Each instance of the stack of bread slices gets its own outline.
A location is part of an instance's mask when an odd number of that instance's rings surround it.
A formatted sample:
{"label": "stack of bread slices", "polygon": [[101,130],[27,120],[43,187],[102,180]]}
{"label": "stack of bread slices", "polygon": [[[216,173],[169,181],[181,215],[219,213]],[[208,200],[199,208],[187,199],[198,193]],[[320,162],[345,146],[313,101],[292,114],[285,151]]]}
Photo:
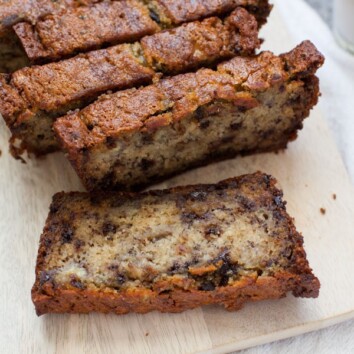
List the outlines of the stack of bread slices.
{"label": "stack of bread slices", "polygon": [[240,155],[282,150],[294,139],[319,98],[319,79],[314,75],[325,60],[311,42],[305,41],[289,52],[279,56],[267,51],[260,52],[259,29],[265,24],[273,6],[265,0],[11,0],[0,4],[0,112],[11,132],[10,149],[15,159],[34,158],[61,150],[69,159],[88,192],[59,193],[54,196],[45,228],[41,238],[32,297],[38,314],[71,312],[84,313],[93,311],[118,313],[158,311],[177,312],[207,304],[221,304],[229,310],[239,309],[244,302],[283,297],[288,292],[304,297],[318,297],[320,284],[308,264],[301,234],[297,232],[273,177],[260,172],[233,178],[216,184],[187,186],[146,192],[140,190],[186,170]]}

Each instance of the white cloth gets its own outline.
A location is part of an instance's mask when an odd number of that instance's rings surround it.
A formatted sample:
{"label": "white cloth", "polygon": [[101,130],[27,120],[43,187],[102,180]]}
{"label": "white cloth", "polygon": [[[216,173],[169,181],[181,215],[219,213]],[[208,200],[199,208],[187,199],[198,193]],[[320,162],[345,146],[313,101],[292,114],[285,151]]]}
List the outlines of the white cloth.
{"label": "white cloth", "polygon": [[[326,57],[326,63],[319,73],[321,84],[322,97],[319,104],[332,131],[346,166],[354,183],[354,57],[339,47],[334,39],[331,31],[315,11],[302,0],[274,0],[275,4],[280,11],[288,27],[289,31],[297,43],[309,38]],[[318,331],[238,352],[244,354],[278,353],[297,354],[334,353],[339,354],[354,353],[354,321],[347,322]]]}
{"label": "white cloth", "polygon": [[321,85],[322,97],[319,104],[333,133],[342,156],[353,181],[354,181],[354,56],[339,47],[335,40],[331,31],[315,11],[302,0],[277,0],[276,5],[286,22],[289,31],[297,43],[305,39],[309,39],[315,43],[317,48],[325,55],[326,59],[325,64],[318,73],[321,80]]}

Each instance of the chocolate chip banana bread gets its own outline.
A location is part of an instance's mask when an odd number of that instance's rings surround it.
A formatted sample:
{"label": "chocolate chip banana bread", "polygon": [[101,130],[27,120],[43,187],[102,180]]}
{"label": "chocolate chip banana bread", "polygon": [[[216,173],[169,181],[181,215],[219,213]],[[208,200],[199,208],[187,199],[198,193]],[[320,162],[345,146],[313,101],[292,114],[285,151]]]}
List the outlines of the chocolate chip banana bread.
{"label": "chocolate chip banana bread", "polygon": [[[216,14],[224,14],[235,9],[238,3],[248,9],[257,16],[260,24],[264,23],[271,8],[267,1],[237,1],[226,1],[222,4],[207,0],[202,1],[199,5],[193,4],[189,1],[185,1],[163,2],[159,5],[153,1],[148,1],[144,4],[137,0],[123,0],[117,1],[101,2],[91,6],[71,8],[58,14],[52,14],[37,20],[35,24],[24,22],[19,23],[14,26],[14,30],[20,39],[30,60],[34,63],[58,59],[72,55],[80,51],[87,51],[111,44],[135,41],[146,35],[158,32],[161,28],[172,27],[191,20],[196,20]],[[184,9],[182,13],[180,7]]]}
{"label": "chocolate chip banana bread", "polygon": [[13,134],[12,142],[19,139],[21,146],[12,145],[15,156],[26,149],[39,155],[58,149],[58,145],[52,130],[53,121],[70,110],[83,107],[108,90],[118,90],[152,82],[155,74],[183,72],[207,65],[212,65],[224,59],[237,55],[250,55],[260,46],[256,18],[241,7],[234,10],[229,16],[222,20],[216,17],[184,24],[177,28],[145,37],[140,43],[124,44],[83,54],[76,57],[55,63],[22,69],[0,80],[0,111]]}
{"label": "chocolate chip banana bread", "polygon": [[244,58],[238,57],[219,65],[217,70],[203,69],[196,72],[167,78],[151,86],[105,95],[86,108],[58,119],[54,125],[54,129],[72,164],[88,190],[113,190],[138,189],[190,168],[240,154],[277,150],[285,148],[289,142],[295,138],[310,110],[317,102],[319,94],[318,78],[313,75],[322,64],[324,59],[311,42],[306,41],[287,54],[276,56],[269,52],[264,52],[257,56]]}
{"label": "chocolate chip banana bread", "polygon": [[55,195],[40,243],[36,271],[36,279],[32,292],[32,298],[38,315],[49,313],[87,313],[92,311],[121,314],[132,312],[144,313],[155,310],[163,312],[178,312],[208,304],[219,304],[232,311],[240,309],[245,302],[281,298],[288,292],[301,297],[318,297],[320,284],[309,266],[303,246],[303,238],[296,230],[282,200],[282,192],[275,187],[276,180],[262,172],[223,181],[217,184],[190,186],[138,194],[118,193],[89,195],[84,193],[60,193]]}

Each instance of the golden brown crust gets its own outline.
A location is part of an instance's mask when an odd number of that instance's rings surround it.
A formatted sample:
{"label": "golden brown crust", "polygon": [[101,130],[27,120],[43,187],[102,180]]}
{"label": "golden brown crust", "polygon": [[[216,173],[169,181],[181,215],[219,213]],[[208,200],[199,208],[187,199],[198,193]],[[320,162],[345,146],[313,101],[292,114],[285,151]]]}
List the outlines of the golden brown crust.
{"label": "golden brown crust", "polygon": [[[89,196],[84,193],[59,193],[54,196],[50,214],[41,238],[36,269],[36,281],[32,290],[32,297],[38,315],[49,313],[87,313],[92,311],[121,314],[131,312],[144,313],[155,310],[163,312],[178,312],[208,304],[222,304],[227,310],[238,310],[245,302],[280,298],[285,296],[291,290],[295,296],[318,297],[320,284],[309,266],[303,246],[303,238],[296,230],[292,220],[286,212],[285,205],[281,198],[282,192],[275,187],[276,181],[270,176],[260,173],[225,180],[215,185],[203,185],[179,187],[161,191],[152,191],[138,194],[120,193],[102,193]],[[257,210],[269,211],[275,218],[283,231],[276,235],[278,239],[288,240],[284,245],[284,250],[274,256],[273,262],[280,264],[276,257],[285,259],[284,266],[273,272],[262,271],[241,276],[230,282],[213,287],[205,285],[201,287],[197,285],[195,279],[208,273],[208,280],[212,281],[214,269],[226,263],[221,256],[219,263],[206,264],[197,269],[193,265],[189,267],[188,274],[173,273],[166,278],[142,285],[116,289],[107,284],[100,288],[89,288],[79,281],[67,283],[59,283],[53,279],[47,265],[47,259],[52,253],[52,247],[58,242],[55,235],[63,235],[63,231],[68,232],[69,228],[67,217],[85,219],[97,212],[100,208],[104,208],[107,217],[109,218],[110,209],[134,199],[137,203],[144,203],[144,198],[152,197],[163,200],[166,196],[178,201],[182,211],[184,198],[201,198],[216,192],[223,199],[223,192],[229,189],[236,193],[235,208],[241,208],[240,213],[251,213]],[[70,230],[70,242],[75,242],[75,235]],[[267,267],[271,267],[271,261]]]}
{"label": "golden brown crust", "polygon": [[154,76],[154,71],[144,65],[135,57],[132,45],[127,44],[79,55],[74,58],[63,61],[42,66],[36,66],[22,69],[12,74],[11,84],[22,94],[32,111],[41,110],[49,112],[57,110],[76,101],[86,99],[112,89],[121,89],[150,82]]}
{"label": "golden brown crust", "polygon": [[[153,39],[153,45],[145,45],[146,55],[150,59],[153,49],[155,58],[161,58],[161,64],[155,64],[160,59],[154,60],[153,67],[149,66],[140,43],[124,44],[79,55],[73,58],[50,64],[25,68],[13,73],[4,89],[8,88],[7,96],[15,94],[23,100],[22,110],[8,107],[5,110],[0,96],[0,111],[7,122],[14,122],[9,126],[15,137],[21,139],[23,148],[38,154],[46,153],[58,147],[55,137],[51,132],[50,123],[57,117],[65,114],[70,110],[81,108],[108,90],[118,90],[150,83],[161,68],[167,73],[171,73],[218,62],[225,58],[238,54],[247,55],[259,46],[258,33],[256,23],[253,17],[242,8],[238,8],[223,22],[217,18],[213,18],[200,22],[191,23],[179,29],[175,29],[162,33],[162,38],[158,37]],[[164,44],[164,36],[171,38],[174,45],[174,52],[179,53],[174,60],[165,56],[165,45],[157,45],[158,40]],[[215,32],[214,24],[222,33],[225,41],[221,42]],[[200,48],[194,44],[197,38],[200,43]],[[189,48],[187,55],[183,48]],[[200,36],[196,38],[195,34],[199,32]],[[12,112],[17,112],[13,117]]]}
{"label": "golden brown crust", "polygon": [[[84,51],[96,49],[109,43],[114,44],[134,41],[144,36],[158,31],[160,26],[169,27],[215,15],[222,15],[230,12],[239,6],[242,6],[255,16],[260,26],[265,23],[271,9],[268,0],[227,0],[222,2],[211,0],[196,3],[176,1],[148,2],[144,5],[136,0],[123,0],[106,2],[88,1],[87,5],[93,6],[69,7],[66,11],[64,7],[58,14],[53,7],[52,11],[43,12],[35,22],[24,15],[25,22],[14,24],[14,29],[20,40],[30,60],[35,63],[62,58],[74,54],[78,51]],[[31,18],[36,18],[33,13]]]}
{"label": "golden brown crust", "polygon": [[[82,148],[86,149],[105,142],[108,137],[116,137],[125,133],[147,129],[151,118],[154,122],[154,129],[174,121],[180,120],[194,112],[200,106],[205,105],[215,100],[227,100],[239,105],[252,107],[254,100],[251,96],[247,95],[247,91],[264,91],[272,86],[280,84],[297,77],[299,66],[292,60],[299,56],[307,58],[307,75],[311,76],[322,64],[324,59],[311,42],[305,41],[288,54],[278,57],[269,52],[264,52],[255,57],[249,58],[238,57],[219,65],[217,71],[202,69],[196,72],[164,79],[153,85],[136,90],[135,89],[103,96],[93,104],[79,112],[73,113],[61,118],[55,123],[54,128],[64,148],[69,154],[71,160],[75,161]],[[160,114],[160,119],[156,125],[156,117]],[[164,111],[171,114],[165,116]],[[307,104],[313,104],[312,100]],[[141,102],[145,103],[141,107]]]}
{"label": "golden brown crust", "polygon": [[[163,294],[157,291],[146,289],[142,290],[138,289],[119,293],[99,292],[87,290],[55,290],[52,296],[38,293],[35,286],[32,291],[32,297],[38,316],[49,313],[87,313],[94,312],[124,314],[131,312],[144,313],[155,311],[171,313],[176,313],[202,306],[211,305],[223,305],[227,311],[237,311],[247,302],[252,302],[270,299],[282,299],[290,289],[298,287],[302,291],[303,286],[300,278],[288,273],[280,273],[270,277],[257,278],[245,277],[232,285],[207,292],[200,290],[189,290],[175,289],[171,292]],[[312,280],[306,287],[306,291],[311,291],[311,297],[317,297],[319,286],[319,282]]]}
{"label": "golden brown crust", "polygon": [[159,30],[159,26],[150,18],[148,8],[136,0],[121,0],[123,1],[102,2],[89,7],[82,7],[70,9],[59,14],[50,14],[38,20],[34,25],[24,22],[15,25],[14,29],[21,41],[31,62],[41,62],[49,60],[54,60],[75,54],[80,51],[86,51],[99,48],[103,45],[111,44],[116,44],[135,41],[147,35],[153,34]]}
{"label": "golden brown crust", "polygon": [[258,27],[255,18],[251,15],[243,8],[237,8],[224,22],[216,17],[209,18],[201,22],[194,22],[182,25],[174,30],[164,31],[151,36],[146,37],[141,40],[142,49],[148,64],[156,70],[169,73],[177,73],[200,67],[202,63],[209,65],[222,58],[226,59],[238,55],[253,55],[255,48],[260,47],[260,41],[258,38]]}
{"label": "golden brown crust", "polygon": [[183,22],[192,21],[202,17],[206,17],[214,15],[220,15],[231,11],[237,7],[241,6],[246,8],[249,12],[255,16],[260,25],[263,25],[266,21],[272,8],[268,0],[207,0],[209,1],[201,0],[156,0],[157,6],[164,10],[167,16],[175,25]]}

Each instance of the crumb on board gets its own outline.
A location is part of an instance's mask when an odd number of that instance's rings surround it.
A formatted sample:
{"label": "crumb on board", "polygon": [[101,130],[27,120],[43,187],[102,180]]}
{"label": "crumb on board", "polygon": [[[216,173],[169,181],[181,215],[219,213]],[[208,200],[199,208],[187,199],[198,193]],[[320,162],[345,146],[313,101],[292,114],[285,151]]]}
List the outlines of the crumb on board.
{"label": "crumb on board", "polygon": [[326,214],[326,209],[322,207],[320,209],[321,214],[324,215]]}
{"label": "crumb on board", "polygon": [[337,198],[337,196],[334,192],[332,196],[333,200],[336,200]]}

